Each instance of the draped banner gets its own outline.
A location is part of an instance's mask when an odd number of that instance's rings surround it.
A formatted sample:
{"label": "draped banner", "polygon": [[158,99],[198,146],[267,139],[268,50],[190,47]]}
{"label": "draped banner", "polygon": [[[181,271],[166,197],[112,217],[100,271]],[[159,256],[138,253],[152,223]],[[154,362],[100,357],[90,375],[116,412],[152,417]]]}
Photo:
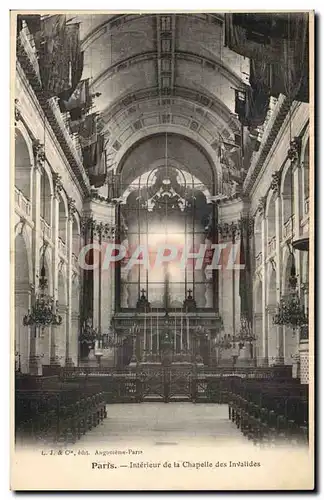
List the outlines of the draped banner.
{"label": "draped banner", "polygon": [[106,153],[104,150],[104,135],[99,135],[96,145],[95,152],[95,162],[94,166],[88,169],[89,179],[90,179],[90,183],[96,187],[101,187],[105,183],[107,175],[106,160]]}
{"label": "draped banner", "polygon": [[17,35],[22,28],[24,20],[26,22],[28,29],[34,40],[38,56],[40,76],[42,84],[42,88],[47,98],[58,96],[64,100],[68,100],[75,90],[81,78],[83,70],[83,53],[81,50],[79,27],[79,23],[69,24],[66,23],[66,16],[61,14],[56,14],[47,16],[33,15],[19,15],[17,19]]}
{"label": "draped banner", "polygon": [[39,64],[42,87],[48,98],[59,95],[61,93],[70,89],[71,85],[70,73],[69,54],[67,41],[66,20],[66,15],[52,15],[41,20],[41,30],[35,33],[34,37],[39,56]]}
{"label": "draped banner", "polygon": [[[266,15],[262,14],[225,14],[225,46],[237,53],[243,56],[251,59],[264,60],[268,62],[274,62],[279,59],[282,53],[282,42],[281,38],[271,37],[271,29],[269,32],[269,25],[265,20]],[[269,14],[269,17],[276,18],[276,14]]]}
{"label": "draped banner", "polygon": [[[308,55],[309,47],[308,42],[309,30],[307,13],[272,14],[225,14],[225,45],[236,52],[251,59],[250,72],[250,81],[252,92],[248,99],[253,103],[254,112],[250,113],[256,126],[261,119],[267,107],[267,100],[269,96],[278,97],[280,93],[300,101],[308,102],[308,74],[309,70]],[[247,102],[247,106],[251,109],[251,105]]]}
{"label": "draped banner", "polygon": [[263,124],[269,107],[269,92],[266,93],[262,84],[257,84],[254,88],[250,87],[244,92],[235,89],[235,113],[238,114],[239,120],[243,126],[246,126],[252,129]]}
{"label": "draped banner", "polygon": [[61,111],[65,112],[69,111],[72,121],[82,120],[83,116],[89,109],[92,103],[89,88],[89,79],[81,81],[77,86],[74,92],[68,100],[60,99],[59,103]]}
{"label": "draped banner", "polygon": [[74,133],[78,133],[81,145],[83,148],[87,148],[93,144],[97,141],[98,133],[97,123],[98,113],[92,113],[79,120],[71,123],[71,128]]}

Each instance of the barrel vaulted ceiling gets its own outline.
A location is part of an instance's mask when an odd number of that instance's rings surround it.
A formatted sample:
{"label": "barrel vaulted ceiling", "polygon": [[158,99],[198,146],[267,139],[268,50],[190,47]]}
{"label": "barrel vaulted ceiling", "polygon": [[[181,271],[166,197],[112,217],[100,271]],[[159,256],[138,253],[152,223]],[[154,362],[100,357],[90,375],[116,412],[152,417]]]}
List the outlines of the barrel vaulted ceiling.
{"label": "barrel vaulted ceiling", "polygon": [[234,134],[240,131],[240,125],[234,113],[234,89],[244,89],[248,82],[249,60],[224,47],[223,15],[219,14],[101,14],[83,15],[79,17],[83,49],[85,54],[83,78],[90,78],[92,91],[101,93],[95,100],[96,110],[101,111],[108,140],[107,147],[108,167],[115,168],[125,154],[139,141],[159,133],[168,132],[181,136],[184,144],[196,143],[216,164],[216,152],[221,141],[234,141]]}

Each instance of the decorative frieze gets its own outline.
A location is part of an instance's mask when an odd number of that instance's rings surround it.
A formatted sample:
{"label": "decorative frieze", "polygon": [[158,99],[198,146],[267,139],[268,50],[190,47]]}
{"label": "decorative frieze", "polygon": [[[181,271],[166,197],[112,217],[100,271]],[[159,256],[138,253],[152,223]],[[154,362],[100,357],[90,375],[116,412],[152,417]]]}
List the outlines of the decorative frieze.
{"label": "decorative frieze", "polygon": [[81,230],[83,234],[91,232],[93,237],[103,239],[110,240],[114,239],[117,233],[116,226],[111,223],[98,222],[94,220],[92,215],[88,216],[81,217]]}
{"label": "decorative frieze", "polygon": [[115,225],[114,225],[110,223],[106,223],[93,221],[93,226],[94,236],[96,236],[100,238],[101,239],[111,240],[115,237],[116,229]]}

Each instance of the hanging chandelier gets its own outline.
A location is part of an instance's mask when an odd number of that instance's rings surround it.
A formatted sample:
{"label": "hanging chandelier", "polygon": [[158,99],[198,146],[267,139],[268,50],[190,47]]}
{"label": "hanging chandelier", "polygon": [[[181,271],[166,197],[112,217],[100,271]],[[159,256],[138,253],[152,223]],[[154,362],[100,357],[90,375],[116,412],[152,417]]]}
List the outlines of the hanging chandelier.
{"label": "hanging chandelier", "polygon": [[35,302],[31,310],[28,310],[28,313],[24,316],[23,321],[23,326],[34,326],[39,327],[43,329],[51,325],[56,326],[60,325],[62,321],[62,317],[55,312],[58,306],[58,302],[54,300],[54,298],[50,296],[46,293],[47,285],[47,281],[44,264],[41,270],[41,276],[39,282],[39,290],[36,295]]}
{"label": "hanging chandelier", "polygon": [[294,257],[291,268],[291,272],[289,280],[289,294],[282,296],[280,302],[277,307],[277,311],[273,318],[273,323],[277,325],[284,325],[289,327],[294,330],[299,327],[305,327],[308,323],[308,319],[306,315],[297,290],[297,281],[295,268]]}

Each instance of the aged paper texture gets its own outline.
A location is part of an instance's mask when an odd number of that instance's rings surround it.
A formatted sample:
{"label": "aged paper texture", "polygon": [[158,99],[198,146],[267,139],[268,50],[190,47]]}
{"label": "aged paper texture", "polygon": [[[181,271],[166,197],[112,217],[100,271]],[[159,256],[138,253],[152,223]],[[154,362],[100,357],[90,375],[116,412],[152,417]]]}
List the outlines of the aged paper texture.
{"label": "aged paper texture", "polygon": [[312,11],[166,12],[70,11],[11,11],[11,278],[11,490],[175,490],[314,490],[314,15]]}

